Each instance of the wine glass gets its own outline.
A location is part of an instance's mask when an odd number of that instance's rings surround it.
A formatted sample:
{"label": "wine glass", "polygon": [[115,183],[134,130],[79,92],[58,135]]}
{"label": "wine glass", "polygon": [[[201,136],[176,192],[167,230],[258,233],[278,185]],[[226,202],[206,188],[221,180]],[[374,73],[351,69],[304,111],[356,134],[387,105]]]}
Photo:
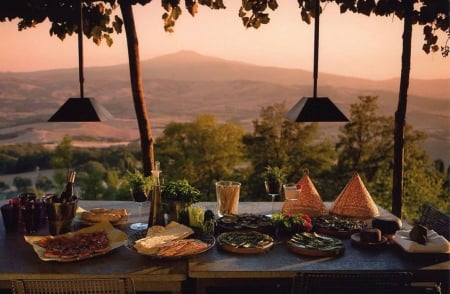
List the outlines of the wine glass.
{"label": "wine glass", "polygon": [[272,204],[272,208],[271,209],[273,215],[274,213],[274,201],[276,196],[280,194],[281,189],[282,185],[281,182],[271,182],[265,181],[265,187],[266,191],[271,197]]}
{"label": "wine glass", "polygon": [[[138,204],[138,216],[142,221],[142,209],[143,205],[147,202],[148,198],[147,194],[143,191],[133,191],[131,188],[130,191],[132,195],[133,200]],[[145,230],[148,228],[148,224],[144,222],[140,221],[142,222],[137,222],[130,225],[130,228],[134,230]]]}

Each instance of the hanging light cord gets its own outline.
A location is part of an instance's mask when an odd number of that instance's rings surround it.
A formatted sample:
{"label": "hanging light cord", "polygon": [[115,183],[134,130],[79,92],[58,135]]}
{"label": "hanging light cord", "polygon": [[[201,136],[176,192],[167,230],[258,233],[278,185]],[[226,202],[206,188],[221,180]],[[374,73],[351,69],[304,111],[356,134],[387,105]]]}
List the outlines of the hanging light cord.
{"label": "hanging light cord", "polygon": [[313,92],[313,97],[316,98],[317,96],[317,89],[318,71],[318,67],[319,45],[319,26],[320,4],[320,0],[315,0],[314,18],[315,18],[314,39],[314,62],[313,77],[314,81]]}
{"label": "hanging light cord", "polygon": [[80,93],[80,98],[84,98],[84,89],[83,84],[84,84],[83,63],[83,11],[82,13],[83,5],[81,0],[80,3],[80,14],[78,30],[78,45],[79,65],[79,73]]}

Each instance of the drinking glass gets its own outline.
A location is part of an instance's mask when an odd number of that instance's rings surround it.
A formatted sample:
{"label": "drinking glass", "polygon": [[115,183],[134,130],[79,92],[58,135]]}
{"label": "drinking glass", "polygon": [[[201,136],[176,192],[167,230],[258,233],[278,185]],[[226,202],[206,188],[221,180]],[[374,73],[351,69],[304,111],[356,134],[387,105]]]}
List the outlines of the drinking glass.
{"label": "drinking glass", "polygon": [[148,198],[146,197],[148,197],[146,193],[142,191],[134,191],[130,190],[134,202],[136,202],[138,206],[138,217],[141,221],[139,221],[130,225],[130,228],[134,230],[145,230],[148,228],[148,224],[142,221],[142,210],[143,205],[147,202]]}
{"label": "drinking glass", "polygon": [[218,216],[221,217],[228,214],[238,214],[238,208],[240,193],[240,189],[241,183],[233,181],[217,181],[216,184],[216,193],[218,208]]}
{"label": "drinking glass", "polygon": [[290,214],[292,213],[293,203],[294,201],[299,199],[301,191],[301,186],[293,183],[288,183],[290,184],[284,184],[283,187],[285,198],[286,201],[288,201],[287,206],[288,204],[288,209]]}
{"label": "drinking glass", "polygon": [[273,214],[275,213],[274,209],[274,205],[275,197],[280,194],[282,186],[283,185],[279,182],[270,182],[266,181],[264,182],[266,191],[271,198],[272,203],[271,212]]}
{"label": "drinking glass", "polygon": [[299,185],[292,183],[288,183],[290,184],[284,184],[283,187],[284,190],[285,200],[295,200],[299,199],[301,190],[301,188]]}

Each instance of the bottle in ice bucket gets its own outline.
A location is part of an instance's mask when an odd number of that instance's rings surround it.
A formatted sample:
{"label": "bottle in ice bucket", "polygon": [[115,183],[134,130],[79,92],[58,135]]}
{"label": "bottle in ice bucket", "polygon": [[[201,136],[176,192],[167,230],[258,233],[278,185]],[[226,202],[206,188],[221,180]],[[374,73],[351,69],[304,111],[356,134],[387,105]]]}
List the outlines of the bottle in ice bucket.
{"label": "bottle in ice bucket", "polygon": [[160,177],[161,170],[160,169],[160,161],[155,161],[155,170],[152,170],[152,175],[154,179],[154,186],[153,184],[151,203],[149,219],[148,224],[148,228],[155,225],[159,225],[164,226],[165,224],[163,211],[162,204],[161,192]]}
{"label": "bottle in ice bucket", "polygon": [[67,183],[65,188],[60,195],[46,195],[45,200],[46,206],[49,225],[49,231],[51,235],[57,235],[62,234],[73,231],[73,220],[75,217],[78,206],[78,199],[74,192],[74,183],[76,172],[72,170],[69,173]]}
{"label": "bottle in ice bucket", "polygon": [[76,172],[72,170],[72,171],[69,172],[67,182],[65,188],[61,193],[59,198],[59,202],[62,203],[70,202],[74,197],[74,184],[76,173]]}

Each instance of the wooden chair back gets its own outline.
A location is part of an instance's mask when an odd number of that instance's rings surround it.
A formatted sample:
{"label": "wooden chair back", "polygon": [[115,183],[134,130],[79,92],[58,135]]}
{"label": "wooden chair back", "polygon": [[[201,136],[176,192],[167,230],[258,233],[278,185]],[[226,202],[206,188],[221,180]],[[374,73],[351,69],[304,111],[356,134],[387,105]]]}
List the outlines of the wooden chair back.
{"label": "wooden chair back", "polygon": [[435,231],[444,237],[448,240],[450,240],[450,215],[446,214],[430,204],[427,203],[422,206],[422,212],[420,218],[418,222],[426,227]]}
{"label": "wooden chair back", "polygon": [[297,275],[294,279],[292,293],[295,294],[327,294],[334,293],[357,294],[396,294],[407,293],[411,277],[411,273],[399,272],[332,272],[304,272]]}
{"label": "wooden chair back", "polygon": [[130,278],[99,278],[97,279],[91,278],[85,279],[30,279],[12,280],[12,293],[15,294],[134,294],[135,290],[133,280]]}

